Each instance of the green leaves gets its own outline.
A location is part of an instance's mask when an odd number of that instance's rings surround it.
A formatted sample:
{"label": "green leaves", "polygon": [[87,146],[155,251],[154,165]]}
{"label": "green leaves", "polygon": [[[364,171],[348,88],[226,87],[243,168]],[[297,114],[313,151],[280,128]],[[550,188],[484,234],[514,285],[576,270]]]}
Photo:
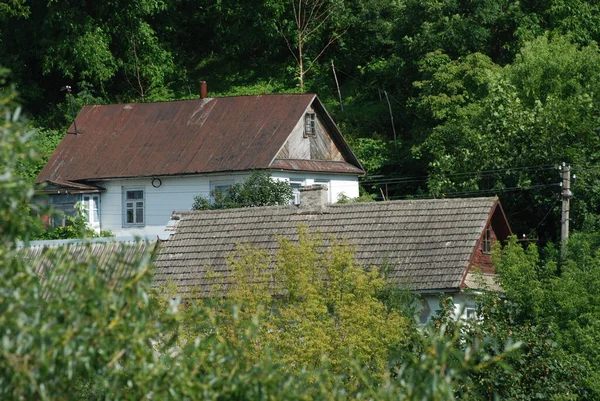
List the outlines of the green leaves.
{"label": "green leaves", "polygon": [[[534,204],[534,214],[527,214],[511,222],[515,231],[527,233],[537,227],[546,238],[554,236],[553,215],[545,221],[546,227],[540,225],[545,214],[552,207],[560,178],[557,173],[552,174],[548,166],[558,165],[562,162],[585,165],[596,159],[600,145],[596,131],[599,123],[593,100],[600,94],[600,82],[595,67],[600,61],[600,53],[596,45],[580,47],[565,38],[539,37],[525,45],[513,64],[501,68],[483,55],[474,54],[458,60],[451,60],[438,53],[433,53],[422,62],[422,70],[427,79],[416,83],[422,93],[413,103],[422,115],[429,114],[430,128],[422,143],[413,147],[414,154],[428,161],[430,173],[429,190],[436,195],[467,191],[501,195],[506,208],[517,211]],[[586,213],[595,213],[597,201],[589,187],[573,187],[578,196],[574,203],[581,220]],[[522,188],[531,192],[519,192],[514,189]]]}
{"label": "green leaves", "polygon": [[270,173],[266,171],[253,171],[247,179],[240,183],[235,184],[225,193],[217,190],[211,193],[211,199],[201,196],[194,197],[194,203],[192,207],[194,210],[211,209],[220,209],[246,207],[271,206],[276,205],[287,205],[291,200],[293,195],[291,186],[288,182],[272,179]]}

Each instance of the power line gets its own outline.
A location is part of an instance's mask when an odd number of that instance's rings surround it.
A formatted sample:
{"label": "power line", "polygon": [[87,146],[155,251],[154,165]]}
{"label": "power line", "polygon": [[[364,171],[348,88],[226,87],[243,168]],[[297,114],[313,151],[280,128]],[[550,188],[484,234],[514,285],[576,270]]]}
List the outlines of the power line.
{"label": "power line", "polygon": [[550,207],[547,212],[544,216],[536,226],[535,228],[531,230],[527,236],[529,236],[535,232],[545,220],[549,215],[550,213],[554,208],[556,204],[559,200],[560,198],[557,197],[554,202]]}
{"label": "power line", "polygon": [[[477,176],[482,177],[496,175],[499,173],[503,172],[507,174],[511,172],[524,171],[543,171],[555,169],[555,165],[539,165],[537,166],[528,166],[497,169],[467,172],[448,174],[442,175],[445,177],[454,177]],[[402,183],[419,182],[431,179],[433,177],[431,176],[397,177],[385,178],[385,176],[381,176],[382,178],[376,177],[378,178],[360,180],[362,184],[371,184],[373,185],[378,184]]]}
{"label": "power line", "polygon": [[499,193],[519,191],[523,191],[542,188],[551,187],[557,187],[561,184],[556,183],[554,184],[542,184],[532,185],[524,187],[510,187],[504,188],[484,189],[468,191],[456,191],[444,192],[441,196],[425,195],[410,195],[392,196],[388,199],[409,199],[413,198],[418,199],[428,199],[450,197],[465,195],[474,195],[488,193]]}

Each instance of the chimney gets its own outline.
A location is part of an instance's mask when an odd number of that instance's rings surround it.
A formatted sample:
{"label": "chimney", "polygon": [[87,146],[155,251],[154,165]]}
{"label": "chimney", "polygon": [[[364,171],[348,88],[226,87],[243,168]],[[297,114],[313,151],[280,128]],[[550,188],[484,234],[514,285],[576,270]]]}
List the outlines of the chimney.
{"label": "chimney", "polygon": [[323,212],[328,202],[327,203],[328,198],[327,193],[328,189],[326,185],[315,184],[310,186],[304,186],[299,188],[300,194],[300,203],[299,207],[301,211],[310,212]]}
{"label": "chimney", "polygon": [[206,81],[200,81],[200,99],[208,98],[207,97],[207,85]]}

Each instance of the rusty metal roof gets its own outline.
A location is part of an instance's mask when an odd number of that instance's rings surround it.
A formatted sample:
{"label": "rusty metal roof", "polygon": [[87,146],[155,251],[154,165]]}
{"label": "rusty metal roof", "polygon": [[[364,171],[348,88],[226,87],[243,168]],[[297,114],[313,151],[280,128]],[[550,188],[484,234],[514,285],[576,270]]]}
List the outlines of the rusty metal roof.
{"label": "rusty metal roof", "polygon": [[315,160],[289,159],[275,159],[270,166],[271,169],[276,169],[296,171],[319,171],[331,173],[341,173],[364,174],[363,170],[347,162],[339,161]]}
{"label": "rusty metal roof", "polygon": [[95,185],[91,185],[69,181],[64,181],[48,181],[40,185],[38,189],[37,188],[37,193],[45,194],[49,194],[68,193],[75,194],[98,193],[104,191],[104,188]]}
{"label": "rusty metal roof", "polygon": [[[167,102],[127,104],[85,105],[76,118],[78,134],[71,127],[38,177],[36,182],[59,181],[75,181],[117,178],[209,173],[269,168],[277,153],[309,106],[324,110],[314,93],[298,95],[268,95],[197,99]],[[336,129],[331,133],[341,146],[344,158],[362,172],[360,164]],[[324,111],[324,118],[331,119]]]}

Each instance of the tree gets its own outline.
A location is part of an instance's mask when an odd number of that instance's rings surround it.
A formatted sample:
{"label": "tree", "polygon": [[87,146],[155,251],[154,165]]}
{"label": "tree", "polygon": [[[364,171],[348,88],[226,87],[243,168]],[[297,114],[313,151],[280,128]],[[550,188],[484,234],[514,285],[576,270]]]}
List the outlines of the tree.
{"label": "tree", "polygon": [[495,376],[481,377],[482,383],[497,387],[499,379],[513,398],[524,399],[526,394],[538,393],[543,399],[597,399],[600,395],[598,383],[598,353],[592,345],[598,341],[598,324],[599,318],[596,285],[600,277],[599,255],[597,251],[598,233],[575,233],[570,239],[565,258],[551,245],[547,246],[540,255],[535,245],[530,245],[525,249],[512,237],[503,249],[496,248],[493,255],[506,298],[491,295],[483,301],[481,311],[482,325],[476,328],[480,336],[492,333],[500,339],[510,336],[523,340],[522,353],[508,361],[515,370],[529,373],[509,376],[502,372]]}
{"label": "tree", "polygon": [[[503,202],[508,210],[514,210],[516,214],[511,222],[516,232],[530,234],[534,229],[546,240],[554,238],[559,228],[558,217],[552,210],[556,205],[559,177],[554,167],[564,161],[582,168],[576,174],[582,179],[572,188],[577,195],[574,204],[575,227],[582,227],[586,219],[598,209],[598,198],[592,189],[599,179],[595,171],[585,167],[595,163],[600,153],[600,143],[596,130],[599,121],[594,100],[600,93],[600,81],[594,69],[600,59],[600,53],[596,44],[582,48],[563,37],[539,37],[525,45],[513,64],[501,68],[483,55],[472,55],[460,60],[452,60],[438,53],[430,56],[424,69],[429,78],[418,83],[423,92],[415,102],[417,107],[428,111],[430,128],[423,136],[423,142],[414,148],[416,157],[421,157],[428,161],[430,177],[428,184],[432,194],[442,195],[478,193],[503,194]],[[533,214],[531,205],[536,205]]]}
{"label": "tree", "polygon": [[[28,240],[32,229],[27,208],[33,194],[32,184],[15,173],[20,163],[34,156],[34,148],[25,144],[28,136],[8,100],[0,96],[0,139],[0,270],[0,374],[0,397],[5,400],[37,399],[42,400],[136,400],[152,398],[168,400],[193,399],[284,399],[288,400],[398,399],[403,390],[393,384],[380,386],[381,380],[362,373],[380,368],[388,341],[403,335],[396,326],[379,323],[407,323],[392,312],[385,312],[370,296],[379,281],[373,272],[366,272],[351,264],[346,247],[335,247],[324,255],[312,251],[307,257],[326,269],[332,282],[314,286],[298,278],[314,276],[315,272],[298,270],[297,263],[311,247],[299,247],[281,240],[291,259],[282,260],[292,283],[305,283],[309,286],[289,294],[301,303],[303,294],[310,295],[311,324],[331,328],[323,331],[343,347],[345,340],[331,327],[344,328],[343,333],[355,348],[350,350],[360,358],[355,362],[335,348],[329,352],[348,361],[346,375],[313,368],[291,370],[266,349],[258,358],[249,352],[264,340],[258,333],[269,333],[261,319],[265,314],[256,313],[251,319],[241,319],[235,304],[227,313],[204,305],[184,309],[178,297],[164,299],[151,296],[151,255],[126,253],[126,249],[99,258],[91,247],[79,257],[67,256],[64,250],[47,250],[44,255],[47,265],[42,275],[37,266],[16,244],[19,239]],[[303,325],[295,330],[307,336],[275,344],[283,348],[308,341],[313,334],[302,329]],[[289,303],[290,312],[281,316],[281,323],[291,318],[302,324],[302,310]],[[379,322],[382,316],[397,318]],[[314,361],[316,353],[310,353],[309,361]],[[360,347],[364,334],[366,348]],[[330,348],[330,344],[320,343],[320,347]],[[326,299],[330,304],[312,301]],[[299,267],[311,267],[305,261]],[[243,258],[232,263],[245,263]]]}
{"label": "tree", "polygon": [[194,197],[194,203],[192,207],[195,210],[214,209],[283,205],[287,205],[291,200],[293,195],[291,186],[287,181],[274,180],[268,172],[264,171],[253,171],[247,179],[240,183],[235,184],[225,193],[217,190],[211,193],[211,199],[201,196]]}
{"label": "tree", "polygon": [[[384,288],[385,282],[376,270],[358,265],[349,246],[332,238],[328,238],[326,247],[319,235],[311,234],[301,227],[297,243],[284,238],[278,239],[279,249],[273,259],[263,254],[256,260],[258,250],[242,247],[228,260],[235,271],[235,283],[229,291],[228,298],[242,307],[254,312],[260,309],[264,312],[265,327],[264,342],[280,356],[282,362],[292,372],[298,372],[307,367],[312,369],[325,367],[336,373],[348,368],[350,361],[358,362],[363,366],[368,366],[368,372],[375,377],[384,377],[390,353],[404,346],[409,336],[410,321],[394,310],[388,310],[377,297],[377,293]],[[276,314],[270,314],[269,310],[277,310]]]}
{"label": "tree", "polygon": [[297,76],[301,92],[305,87],[305,76],[312,68],[328,47],[338,40],[347,28],[340,26],[339,22],[343,19],[344,7],[344,0],[290,0],[292,11],[292,21],[286,20],[278,22],[278,31],[295,59],[297,67]]}

